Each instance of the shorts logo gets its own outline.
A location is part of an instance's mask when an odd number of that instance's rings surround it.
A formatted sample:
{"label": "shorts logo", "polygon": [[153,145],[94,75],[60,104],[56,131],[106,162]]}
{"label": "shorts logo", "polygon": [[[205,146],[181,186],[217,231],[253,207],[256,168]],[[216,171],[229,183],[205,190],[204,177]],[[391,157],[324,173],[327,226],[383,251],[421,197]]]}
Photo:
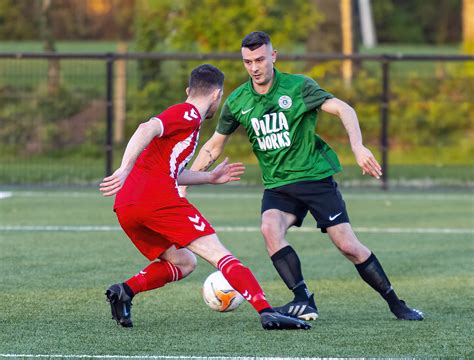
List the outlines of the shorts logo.
{"label": "shorts logo", "polygon": [[197,214],[193,217],[189,217],[188,215],[188,219],[193,223],[195,228],[200,231],[204,231],[206,225],[202,220],[201,222],[198,226],[199,221],[200,223],[200,218]]}
{"label": "shorts logo", "polygon": [[281,96],[278,101],[279,105],[282,109],[289,109],[292,105],[292,100],[289,96],[283,95],[285,96]]}
{"label": "shorts logo", "polygon": [[333,221],[334,220],[342,214],[342,212],[339,213],[333,216],[329,216],[329,221]]}

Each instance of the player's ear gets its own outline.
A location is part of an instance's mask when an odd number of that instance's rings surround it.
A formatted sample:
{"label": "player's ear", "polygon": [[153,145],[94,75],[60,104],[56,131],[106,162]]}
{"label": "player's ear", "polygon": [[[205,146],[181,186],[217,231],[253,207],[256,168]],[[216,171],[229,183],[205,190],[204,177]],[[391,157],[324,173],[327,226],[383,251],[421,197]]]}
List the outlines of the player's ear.
{"label": "player's ear", "polygon": [[222,95],[223,89],[218,89],[220,88],[213,90],[213,100],[215,101],[219,99]]}
{"label": "player's ear", "polygon": [[277,50],[273,49],[272,52],[272,63],[274,64],[276,62],[277,54]]}
{"label": "player's ear", "polygon": [[189,96],[190,90],[190,89],[188,86],[185,91],[186,91],[186,95]]}

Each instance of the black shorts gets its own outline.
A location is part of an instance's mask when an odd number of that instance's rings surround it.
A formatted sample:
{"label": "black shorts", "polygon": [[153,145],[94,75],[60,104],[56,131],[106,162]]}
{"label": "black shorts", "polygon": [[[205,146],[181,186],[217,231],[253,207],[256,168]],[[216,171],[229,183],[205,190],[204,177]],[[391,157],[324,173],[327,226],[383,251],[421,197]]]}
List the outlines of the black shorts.
{"label": "black shorts", "polygon": [[294,214],[297,218],[293,225],[300,227],[308,211],[312,214],[317,223],[317,227],[325,234],[327,228],[342,223],[349,223],[350,221],[346,209],[345,203],[337,187],[337,185],[332,176],[321,180],[303,181],[290,184],[271,189],[266,189],[263,194],[261,212],[271,209],[275,209],[289,213]]}

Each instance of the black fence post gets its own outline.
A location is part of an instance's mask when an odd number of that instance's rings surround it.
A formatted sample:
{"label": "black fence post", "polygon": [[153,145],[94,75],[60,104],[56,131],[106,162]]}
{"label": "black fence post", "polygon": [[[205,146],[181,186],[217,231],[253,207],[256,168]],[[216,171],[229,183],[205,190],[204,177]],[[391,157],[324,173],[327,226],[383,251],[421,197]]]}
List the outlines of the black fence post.
{"label": "black fence post", "polygon": [[388,133],[389,109],[390,96],[389,93],[389,66],[390,62],[386,57],[382,62],[382,85],[381,108],[381,133],[380,138],[381,152],[382,160],[381,158],[382,176],[382,190],[388,190],[388,154],[389,150]]}
{"label": "black fence post", "polygon": [[106,176],[112,175],[113,165],[113,87],[114,65],[114,56],[112,53],[108,53],[106,63],[106,139],[105,143],[106,169],[105,167]]}

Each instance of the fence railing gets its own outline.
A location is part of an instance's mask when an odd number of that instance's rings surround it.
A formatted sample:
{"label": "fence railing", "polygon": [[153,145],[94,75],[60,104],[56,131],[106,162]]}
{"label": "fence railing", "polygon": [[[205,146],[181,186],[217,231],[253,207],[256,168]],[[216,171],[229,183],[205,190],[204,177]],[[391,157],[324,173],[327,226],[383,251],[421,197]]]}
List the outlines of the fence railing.
{"label": "fence railing", "polygon": [[[242,55],[235,53],[208,53],[204,54],[186,53],[128,53],[122,54],[114,53],[5,53],[0,53],[0,60],[12,59],[16,61],[29,60],[58,60],[63,61],[74,60],[89,61],[93,60],[103,62],[105,69],[105,80],[103,89],[105,93],[105,112],[106,126],[104,143],[105,163],[105,174],[110,174],[113,169],[114,142],[113,138],[114,116],[114,68],[114,64],[120,60],[130,61],[147,60],[188,62],[193,61],[221,60],[240,61]],[[381,163],[383,170],[382,188],[387,189],[389,184],[389,123],[390,119],[391,89],[390,69],[393,63],[402,62],[459,62],[474,63],[474,55],[416,55],[394,54],[382,54],[378,55],[362,54],[345,55],[341,54],[282,54],[278,56],[279,61],[326,63],[332,61],[373,62],[379,65],[380,77],[379,95],[380,121],[379,146],[381,155]]]}

